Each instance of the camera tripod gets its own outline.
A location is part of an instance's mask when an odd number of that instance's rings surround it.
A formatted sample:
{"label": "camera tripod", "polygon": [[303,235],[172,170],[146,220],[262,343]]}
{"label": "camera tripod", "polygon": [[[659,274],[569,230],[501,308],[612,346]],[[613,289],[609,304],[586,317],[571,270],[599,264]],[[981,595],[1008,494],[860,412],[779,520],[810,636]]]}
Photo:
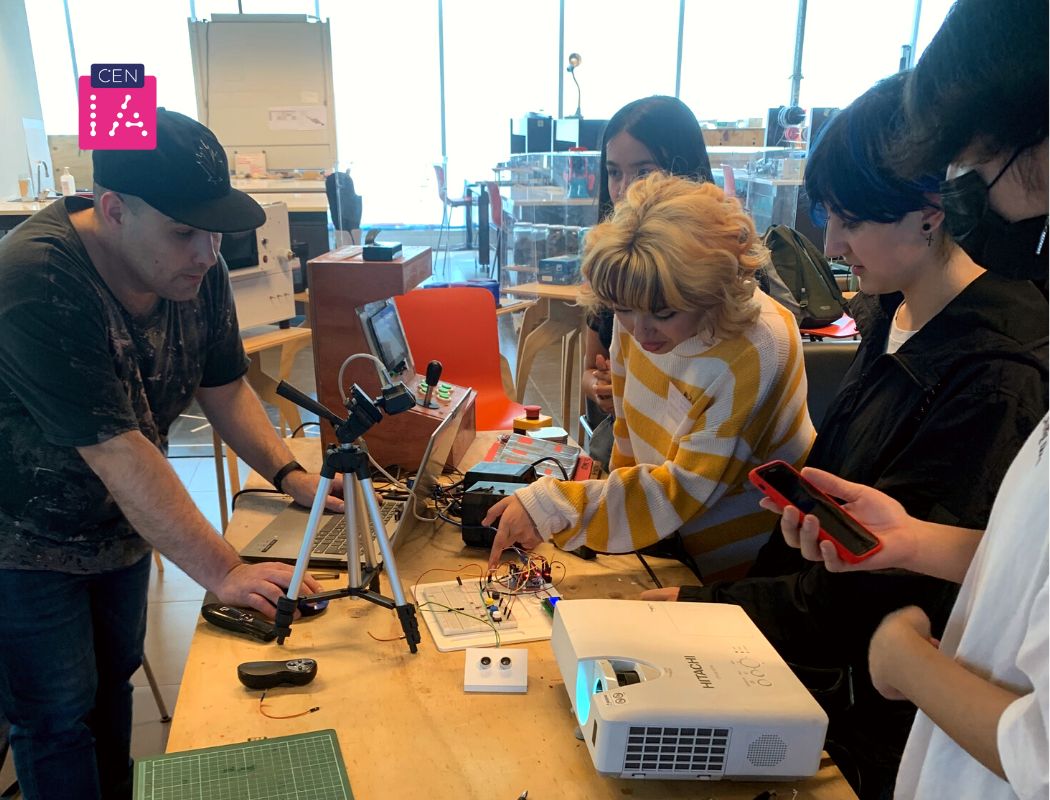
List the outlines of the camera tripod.
{"label": "camera tripod", "polygon": [[[412,408],[415,400],[404,384],[383,388],[383,396],[374,402],[354,383],[346,405],[350,416],[344,420],[316,401],[282,381],[277,388],[277,393],[332,423],[339,443],[327,446],[320,481],[311,508],[303,541],[286,595],[278,599],[274,625],[279,645],[291,634],[291,623],[300,599],[315,600],[357,597],[396,611],[411,653],[416,653],[420,637],[414,605],[406,602],[399,578],[389,538],[386,534],[372,482],[367,450],[355,442],[382,419],[381,407],[389,416]],[[343,474],[348,573],[348,587],[300,598],[299,594],[317,533],[321,526],[325,503],[334,478],[339,473]],[[385,568],[389,578],[393,599],[379,593],[379,572]],[[378,563],[369,526],[373,532],[384,561]],[[363,566],[359,556],[363,552]]]}

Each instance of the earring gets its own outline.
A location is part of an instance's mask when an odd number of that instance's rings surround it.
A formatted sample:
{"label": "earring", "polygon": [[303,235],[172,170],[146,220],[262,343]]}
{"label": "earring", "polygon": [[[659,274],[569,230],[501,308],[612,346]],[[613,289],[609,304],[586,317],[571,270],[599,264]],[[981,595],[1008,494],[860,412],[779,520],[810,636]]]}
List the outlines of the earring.
{"label": "earring", "polygon": [[927,233],[926,239],[927,241],[927,246],[931,248],[932,244],[933,236],[931,232],[931,224],[927,222],[922,224],[922,230]]}

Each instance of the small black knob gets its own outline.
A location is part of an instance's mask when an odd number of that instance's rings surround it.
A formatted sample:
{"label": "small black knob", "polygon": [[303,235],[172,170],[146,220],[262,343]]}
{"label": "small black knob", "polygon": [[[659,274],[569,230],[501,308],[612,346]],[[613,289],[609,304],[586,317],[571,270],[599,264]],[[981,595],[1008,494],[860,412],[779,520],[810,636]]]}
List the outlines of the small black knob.
{"label": "small black knob", "polygon": [[428,363],[425,375],[427,385],[434,388],[439,381],[442,373],[442,366],[441,361],[433,360]]}

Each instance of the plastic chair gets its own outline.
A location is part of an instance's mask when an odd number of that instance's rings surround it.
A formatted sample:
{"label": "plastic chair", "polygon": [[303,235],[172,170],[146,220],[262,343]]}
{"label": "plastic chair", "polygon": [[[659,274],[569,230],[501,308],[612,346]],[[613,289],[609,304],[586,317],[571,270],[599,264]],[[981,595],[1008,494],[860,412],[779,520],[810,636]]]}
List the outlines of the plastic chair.
{"label": "plastic chair", "polygon": [[451,223],[451,210],[458,207],[463,207],[465,211],[466,243],[462,249],[466,250],[473,249],[473,232],[472,215],[473,199],[469,194],[459,198],[449,198],[447,191],[447,181],[445,167],[440,164],[435,164],[434,168],[438,186],[438,193],[443,205],[442,221],[439,233],[437,250],[440,250],[442,233],[446,235],[446,251],[448,247],[447,239]]}
{"label": "plastic chair", "polygon": [[[363,204],[362,196],[356,194],[353,179],[346,172],[337,172],[326,176],[325,185],[329,208],[335,230],[347,233],[351,244],[355,244],[354,231],[360,230]],[[338,240],[337,233],[337,247],[341,244]]]}
{"label": "plastic chair", "polygon": [[[494,227],[496,233],[494,246],[495,254],[492,264],[496,272],[496,276],[500,279],[500,274],[502,262],[501,254],[503,249],[503,241],[502,237],[503,225],[502,201],[498,184],[494,181],[488,181],[486,185],[489,201],[489,221],[490,227]],[[491,267],[488,276],[492,276]]]}
{"label": "plastic chair", "polygon": [[445,288],[420,288],[394,298],[417,371],[423,372],[428,361],[437,360],[443,364],[442,380],[473,388],[477,393],[475,412],[477,430],[508,430],[512,428],[514,417],[524,416],[524,407],[508,398],[503,382],[499,346],[495,300],[490,292],[481,287],[449,287]]}

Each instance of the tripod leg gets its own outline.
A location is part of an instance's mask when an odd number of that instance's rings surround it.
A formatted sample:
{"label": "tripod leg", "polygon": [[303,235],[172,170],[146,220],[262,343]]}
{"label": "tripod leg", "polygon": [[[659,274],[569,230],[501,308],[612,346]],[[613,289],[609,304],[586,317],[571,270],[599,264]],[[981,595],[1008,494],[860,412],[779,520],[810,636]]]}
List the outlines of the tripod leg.
{"label": "tripod leg", "polygon": [[[366,514],[359,513],[360,526],[359,530],[362,532],[361,545],[361,551],[365,566],[371,570],[377,565],[377,553],[375,543],[370,524],[370,520]],[[360,483],[354,482],[357,490],[358,509],[363,511],[367,509],[366,503]]]}
{"label": "tripod leg", "polygon": [[384,560],[384,568],[387,573],[396,604],[397,612],[411,652],[415,654],[420,638],[414,605],[407,603],[400,581],[390,542],[386,534],[376,499],[371,478],[363,478],[359,480],[364,497],[365,504],[376,532],[376,538]]}
{"label": "tripod leg", "polygon": [[308,567],[314,541],[321,524],[322,517],[332,480],[322,474],[307,523],[306,530],[294,571],[285,596],[278,599],[277,610],[275,617],[275,630],[278,636],[278,643],[283,644],[284,638],[291,634],[290,628],[303,578]]}
{"label": "tripod leg", "polygon": [[358,484],[353,473],[345,472],[343,477],[347,550],[348,586],[353,587],[359,587],[362,580],[360,557],[360,532],[367,529],[367,522],[364,516],[364,507],[361,503]]}

